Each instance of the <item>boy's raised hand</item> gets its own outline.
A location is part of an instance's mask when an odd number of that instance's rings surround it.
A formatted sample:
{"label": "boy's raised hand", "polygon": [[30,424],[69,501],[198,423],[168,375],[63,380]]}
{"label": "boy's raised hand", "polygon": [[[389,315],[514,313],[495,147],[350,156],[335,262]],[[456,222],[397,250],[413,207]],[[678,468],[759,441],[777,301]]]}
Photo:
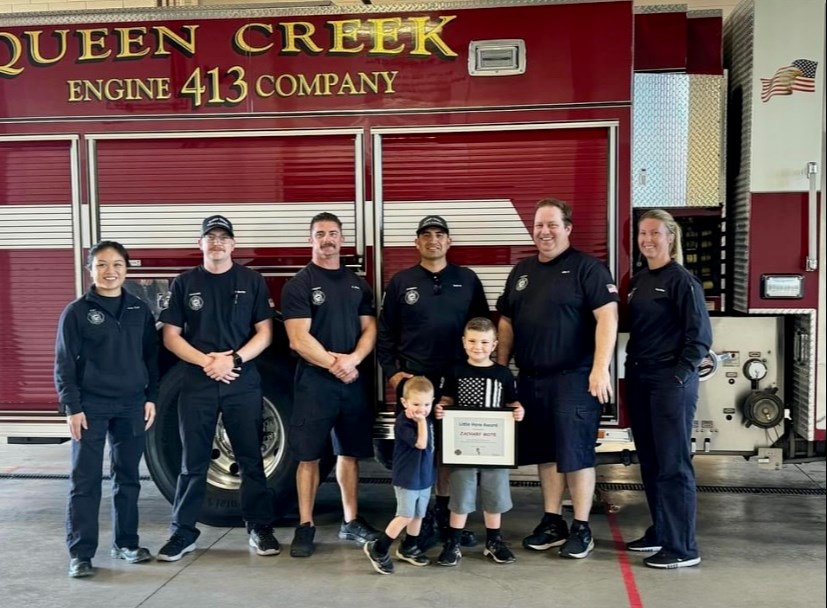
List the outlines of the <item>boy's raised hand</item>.
{"label": "boy's raised hand", "polygon": [[519,402],[515,402],[509,406],[513,408],[513,414],[514,420],[518,422],[524,420],[525,411],[523,407]]}

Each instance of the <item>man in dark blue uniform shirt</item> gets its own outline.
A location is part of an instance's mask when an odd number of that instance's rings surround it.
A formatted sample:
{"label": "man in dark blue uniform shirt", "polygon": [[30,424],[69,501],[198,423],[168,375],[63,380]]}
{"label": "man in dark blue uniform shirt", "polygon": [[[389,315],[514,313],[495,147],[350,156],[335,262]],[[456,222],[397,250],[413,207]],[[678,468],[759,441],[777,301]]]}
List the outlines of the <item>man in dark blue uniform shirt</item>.
{"label": "man in dark blue uniform shirt", "polygon": [[[452,366],[466,360],[461,341],[465,325],[472,317],[489,317],[489,307],[480,279],[471,269],[448,263],[447,254],[452,243],[447,222],[439,215],[428,215],[421,219],[417,228],[415,243],[420,255],[420,263],[395,274],[386,286],[379,321],[377,355],[385,376],[397,395],[397,413],[402,410],[399,401],[405,380],[415,375],[423,375],[433,383],[438,401],[443,376]],[[434,517],[441,532],[446,533],[449,526],[449,467],[439,466],[435,490],[436,498]],[[461,540],[465,546],[476,544],[471,531],[465,531]],[[430,544],[428,520],[423,529],[423,546]]]}
{"label": "man in dark blue uniform shirt", "polygon": [[[544,550],[561,545],[560,556],[583,559],[592,551],[594,544],[588,522],[595,486],[595,445],[603,404],[608,402],[612,394],[610,366],[616,340],[618,293],[610,273],[602,262],[571,247],[569,238],[572,228],[571,209],[567,203],[552,198],[537,202],[532,235],[539,254],[521,261],[512,270],[497,304],[500,313],[498,363],[507,364],[513,350],[519,373],[518,386],[520,401],[526,409],[526,423],[518,426],[519,464],[537,464],[543,494],[545,514],[533,533],[524,539],[523,544],[527,549]],[[570,532],[561,515],[563,494],[567,484],[572,498],[574,517]]]}
{"label": "man in dark blue uniform shirt", "polygon": [[309,557],[315,551],[313,510],[320,476],[319,461],[326,451],[328,438],[332,437],[334,451],[337,456],[336,473],[341,492],[344,518],[339,531],[339,538],[365,543],[378,537],[379,533],[358,515],[358,459],[373,456],[372,435],[374,413],[368,396],[369,386],[360,375],[358,366],[373,350],[376,337],[375,308],[372,291],[364,280],[341,265],[342,225],[338,217],[329,213],[320,213],[311,220],[312,261],[283,287],[282,308],[290,346],[300,357],[295,376],[294,405],[289,441],[294,454],[298,460],[297,478],[300,524],[296,529],[290,552],[292,557]]}
{"label": "man in dark blue uniform shirt", "polygon": [[84,296],[67,306],[60,318],[56,343],[55,382],[61,406],[66,414],[72,440],[72,460],[71,485],[66,518],[67,545],[71,556],[69,577],[86,577],[94,574],[91,561],[97,549],[103,454],[107,435],[110,443],[113,505],[113,544],[111,555],[131,563],[145,562],[152,558],[148,549],[139,546],[138,528],[139,464],[144,448],[145,432],[154,422],[159,380],[157,364],[158,342],[153,316],[146,304],[123,289],[129,262],[128,253],[121,244],[113,241],[102,241],[90,249],[88,265],[93,284]]}
{"label": "man in dark blue uniform shirt", "polygon": [[173,283],[167,308],[161,314],[164,345],[181,360],[185,375],[179,401],[179,423],[183,447],[182,462],[176,490],[170,538],[158,554],[159,561],[175,561],[194,549],[199,532],[196,526],[206,489],[206,478],[219,411],[239,467],[241,482],[241,510],[250,534],[249,543],[259,555],[275,555],[281,551],[272,529],[274,515],[260,451],[262,436],[262,397],[259,374],[252,360],[264,351],[272,341],[272,313],[266,283],[259,273],[234,263],[231,256],[235,246],[233,226],[224,216],[216,215],[203,220],[199,244],[203,257],[202,265],[181,274]]}

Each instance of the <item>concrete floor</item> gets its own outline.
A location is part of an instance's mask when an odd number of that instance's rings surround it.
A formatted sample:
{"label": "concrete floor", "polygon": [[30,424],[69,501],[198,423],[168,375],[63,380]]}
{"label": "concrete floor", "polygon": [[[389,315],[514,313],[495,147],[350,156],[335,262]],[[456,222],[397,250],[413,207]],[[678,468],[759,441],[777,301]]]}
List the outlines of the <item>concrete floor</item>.
{"label": "concrete floor", "polygon": [[[520,548],[520,539],[536,525],[542,507],[538,487],[513,487],[515,509],[504,517],[503,532],[518,557],[514,565],[496,565],[483,559],[480,547],[465,550],[460,566],[417,568],[400,562],[393,577],[376,575],[359,547],[335,538],[341,514],[336,483],[322,484],[317,507],[317,553],[310,559],[290,559],[286,548],[276,557],[257,557],[248,546],[245,530],[203,527],[197,551],[178,562],[131,565],[107,556],[111,540],[107,487],[101,512],[101,535],[94,579],[68,579],[63,523],[67,483],[66,479],[25,479],[11,475],[66,474],[69,460],[69,446],[0,446],[0,605],[11,608],[82,606],[86,608],[272,606],[359,608],[374,605],[519,608],[578,607],[759,607],[825,606],[825,462],[784,466],[781,471],[760,471],[756,463],[733,457],[697,457],[698,483],[704,486],[764,487],[823,490],[820,494],[796,496],[786,492],[770,495],[704,491],[699,494],[698,538],[704,562],[699,567],[667,571],[645,568],[640,556],[622,551],[623,543],[638,536],[648,523],[643,492],[635,490],[611,490],[602,494],[610,507],[594,514],[591,523],[597,546],[586,560],[562,560],[553,551],[532,554]],[[151,482],[145,482],[140,504],[142,542],[155,553],[167,537],[170,507]],[[386,524],[395,506],[389,484],[364,484],[361,489],[362,514],[377,526]],[[638,483],[636,467],[607,466],[597,470],[601,482]],[[365,464],[362,476],[386,476],[375,464]],[[275,531],[284,546],[293,536],[288,525]],[[480,516],[472,515],[468,526],[484,535]]]}

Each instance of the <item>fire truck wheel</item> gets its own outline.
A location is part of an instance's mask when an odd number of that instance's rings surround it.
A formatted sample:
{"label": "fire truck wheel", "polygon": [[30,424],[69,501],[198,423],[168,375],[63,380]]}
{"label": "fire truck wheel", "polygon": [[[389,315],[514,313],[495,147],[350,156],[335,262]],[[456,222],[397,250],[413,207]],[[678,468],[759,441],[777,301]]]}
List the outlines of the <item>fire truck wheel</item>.
{"label": "fire truck wheel", "polygon": [[[292,512],[296,503],[295,471],[296,463],[288,447],[289,420],[292,409],[292,369],[287,365],[279,365],[263,361],[259,368],[262,378],[263,402],[263,427],[262,450],[265,472],[272,495],[277,516],[281,517]],[[181,458],[181,444],[178,430],[177,407],[183,372],[181,366],[176,366],[163,378],[157,408],[157,418],[147,437],[146,461],[153,479],[164,497],[173,502]],[[225,527],[243,525],[240,504],[240,483],[239,472],[227,434],[219,417],[213,444],[212,458],[207,475],[207,488],[199,522],[208,525]],[[320,472],[324,480],[332,465],[332,456],[322,460]]]}

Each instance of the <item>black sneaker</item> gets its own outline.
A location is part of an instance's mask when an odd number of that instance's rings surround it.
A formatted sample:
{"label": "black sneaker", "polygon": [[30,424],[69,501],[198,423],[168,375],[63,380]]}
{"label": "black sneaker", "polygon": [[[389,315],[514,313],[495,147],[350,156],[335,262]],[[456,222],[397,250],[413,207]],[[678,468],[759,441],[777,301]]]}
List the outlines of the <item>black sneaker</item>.
{"label": "black sneaker", "polygon": [[700,556],[680,558],[666,551],[661,550],[655,555],[648,557],[643,560],[645,565],[653,568],[668,569],[696,566],[701,562]]}
{"label": "black sneaker", "polygon": [[113,547],[110,552],[111,557],[125,560],[129,563],[141,563],[153,560],[150,552],[147,548],[139,547],[135,548]]}
{"label": "black sneaker", "polygon": [[315,547],[314,540],[316,528],[309,523],[304,523],[296,527],[294,537],[291,544],[290,553],[291,557],[309,557],[314,553]]}
{"label": "black sneaker", "polygon": [[68,576],[72,578],[81,578],[94,576],[95,573],[90,559],[82,558],[71,558],[68,572]]}
{"label": "black sneaker", "polygon": [[594,548],[594,541],[589,527],[584,525],[576,529],[572,529],[569,537],[558,553],[563,557],[581,559],[587,557]]}
{"label": "black sneaker", "polygon": [[474,547],[478,545],[478,541],[473,531],[467,530],[463,530],[460,539],[460,545],[463,547]]}
{"label": "black sneaker", "polygon": [[375,548],[376,540],[370,540],[364,544],[363,551],[367,556],[376,572],[380,574],[392,574],[394,571],[394,565],[388,553],[382,554],[378,553]]}
{"label": "black sneaker", "polygon": [[426,566],[430,564],[430,560],[424,553],[418,545],[411,548],[405,548],[401,546],[396,549],[396,557],[413,565],[421,567]]}
{"label": "black sneaker", "polygon": [[544,514],[540,522],[531,535],[524,538],[522,542],[524,548],[537,551],[543,551],[564,544],[569,536],[569,530],[567,524],[561,519],[553,520]]}
{"label": "black sneaker", "polygon": [[272,527],[262,527],[251,531],[249,535],[249,545],[256,549],[256,553],[261,556],[274,555],[278,555],[281,551],[280,545],[273,533]]}
{"label": "black sneaker", "polygon": [[381,533],[365,521],[361,516],[357,516],[351,521],[347,523],[343,522],[338,533],[339,538],[345,540],[354,540],[361,544],[378,539]]}
{"label": "black sneaker", "polygon": [[167,561],[171,562],[180,560],[184,555],[195,550],[196,546],[194,541],[190,543],[182,536],[178,534],[173,534],[159,551],[156,557],[157,561]]}
{"label": "black sneaker", "polygon": [[644,536],[626,544],[626,548],[628,551],[639,552],[659,552],[663,547],[658,543],[651,541],[645,534]]}
{"label": "black sneaker", "polygon": [[514,554],[501,538],[497,538],[492,540],[488,540],[483,551],[483,555],[490,558],[495,562],[501,564],[508,564],[516,561]]}
{"label": "black sneaker", "polygon": [[418,542],[418,547],[423,553],[426,552],[441,542],[441,536],[439,531],[435,526],[432,512],[428,511],[422,521]]}
{"label": "black sneaker", "polygon": [[452,567],[457,565],[462,557],[459,543],[448,541],[445,545],[437,560],[437,565]]}

